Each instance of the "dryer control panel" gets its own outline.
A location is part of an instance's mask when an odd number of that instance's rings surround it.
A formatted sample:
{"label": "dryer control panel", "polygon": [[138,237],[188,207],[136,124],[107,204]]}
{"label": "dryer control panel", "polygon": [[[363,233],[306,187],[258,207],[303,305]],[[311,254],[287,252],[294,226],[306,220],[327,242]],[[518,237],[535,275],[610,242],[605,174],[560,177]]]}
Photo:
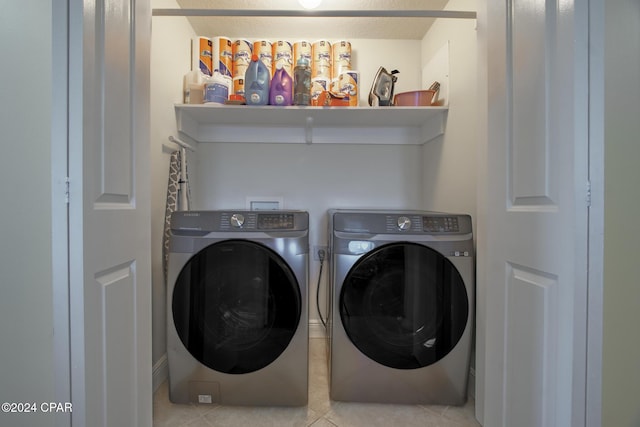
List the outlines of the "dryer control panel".
{"label": "dryer control panel", "polygon": [[387,232],[445,233],[460,233],[459,217],[454,215],[449,216],[437,215],[430,216],[408,215],[387,215],[386,220],[386,224]]}
{"label": "dryer control panel", "polygon": [[344,210],[334,210],[330,212],[333,231],[368,234],[421,235],[425,234],[442,235],[454,234],[459,235],[466,235],[472,232],[471,216],[463,214],[455,214],[424,211],[386,211]]}

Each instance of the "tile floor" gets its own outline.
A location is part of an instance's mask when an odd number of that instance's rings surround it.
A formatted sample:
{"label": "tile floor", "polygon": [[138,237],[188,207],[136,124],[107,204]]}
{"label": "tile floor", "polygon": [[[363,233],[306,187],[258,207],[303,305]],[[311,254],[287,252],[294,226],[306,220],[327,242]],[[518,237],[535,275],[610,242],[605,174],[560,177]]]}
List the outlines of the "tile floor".
{"label": "tile floor", "polygon": [[320,338],[311,338],[310,343],[310,375],[309,404],[305,407],[293,408],[271,407],[233,407],[217,405],[183,405],[171,403],[168,398],[168,382],[163,383],[154,394],[153,407],[154,427],[330,427],[470,427],[479,426],[474,417],[474,402],[471,397],[464,407],[413,405],[367,404],[329,401],[328,388],[325,340]]}

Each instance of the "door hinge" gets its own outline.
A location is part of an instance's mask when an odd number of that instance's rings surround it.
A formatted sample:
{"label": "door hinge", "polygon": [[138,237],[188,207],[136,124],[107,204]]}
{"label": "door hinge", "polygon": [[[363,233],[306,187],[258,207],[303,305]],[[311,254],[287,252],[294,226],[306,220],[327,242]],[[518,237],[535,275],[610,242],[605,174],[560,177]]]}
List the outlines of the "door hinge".
{"label": "door hinge", "polygon": [[587,207],[590,207],[591,205],[591,185],[590,181],[587,181],[586,190],[586,203]]}
{"label": "door hinge", "polygon": [[70,185],[70,181],[69,177],[65,177],[64,179],[65,189],[65,203],[68,204],[69,204]]}

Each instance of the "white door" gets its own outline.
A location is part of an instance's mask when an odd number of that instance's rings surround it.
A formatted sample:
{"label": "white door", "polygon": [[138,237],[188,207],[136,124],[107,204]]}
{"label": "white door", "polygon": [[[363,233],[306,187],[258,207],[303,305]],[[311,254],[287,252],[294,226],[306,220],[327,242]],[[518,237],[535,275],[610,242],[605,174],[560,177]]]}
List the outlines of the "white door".
{"label": "white door", "polygon": [[588,158],[587,2],[556,0],[487,0],[486,29],[488,90],[487,103],[486,200],[482,201],[486,223],[484,238],[478,249],[483,278],[479,282],[478,359],[484,368],[479,403],[485,426],[538,426],[542,427],[584,425],[587,266]]}
{"label": "white door", "polygon": [[151,264],[150,260],[149,93],[150,12],[148,0],[69,0],[69,71],[70,285],[72,426],[152,426],[151,352]]}

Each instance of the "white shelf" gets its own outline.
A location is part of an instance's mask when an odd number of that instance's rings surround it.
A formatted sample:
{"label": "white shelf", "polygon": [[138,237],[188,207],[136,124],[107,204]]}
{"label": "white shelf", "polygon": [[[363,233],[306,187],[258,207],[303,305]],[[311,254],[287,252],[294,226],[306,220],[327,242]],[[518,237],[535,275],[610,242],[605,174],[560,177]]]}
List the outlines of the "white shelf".
{"label": "white shelf", "polygon": [[370,18],[374,17],[391,18],[418,18],[422,17],[435,18],[476,19],[478,14],[474,11],[429,10],[351,10],[290,10],[248,9],[195,9],[181,8],[177,9],[165,8],[156,8],[152,10],[152,16],[180,16],[187,17],[191,16],[206,17],[351,17]]}
{"label": "white shelf", "polygon": [[322,143],[381,144],[403,144],[422,145],[444,133],[447,107],[294,107],[221,105],[217,104],[195,105],[176,104],[175,108],[178,130],[180,134],[199,142],[272,143]]}

